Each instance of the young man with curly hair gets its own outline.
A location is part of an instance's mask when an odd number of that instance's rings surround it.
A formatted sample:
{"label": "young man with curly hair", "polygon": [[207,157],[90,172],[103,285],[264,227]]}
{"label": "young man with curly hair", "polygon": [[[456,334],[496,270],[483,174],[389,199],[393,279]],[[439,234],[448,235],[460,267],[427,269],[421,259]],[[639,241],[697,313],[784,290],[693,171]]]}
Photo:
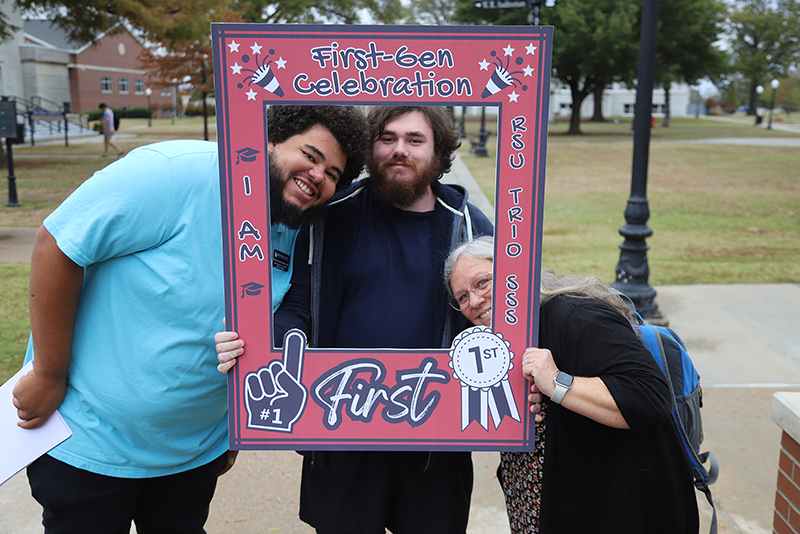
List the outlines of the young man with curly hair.
{"label": "young man with curly hair", "polygon": [[[27,468],[33,496],[43,506],[43,523],[47,532],[129,532],[132,520],[140,534],[168,532],[202,534],[218,476],[232,467],[236,452],[228,451],[226,378],[215,371],[216,355],[210,340],[225,314],[218,155],[216,143],[197,141],[168,141],[139,148],[93,175],[45,220],[37,235],[31,263],[30,306],[32,333],[26,360],[33,359],[33,368],[14,388],[14,402],[23,428],[37,428],[58,408],[74,434]],[[269,162],[272,173],[273,237],[285,255],[292,256],[297,228],[315,217],[336,189],[345,188],[360,173],[367,144],[365,116],[357,107],[273,107],[268,110]],[[273,293],[281,298],[289,280]],[[273,272],[283,272],[283,263],[273,266]]]}

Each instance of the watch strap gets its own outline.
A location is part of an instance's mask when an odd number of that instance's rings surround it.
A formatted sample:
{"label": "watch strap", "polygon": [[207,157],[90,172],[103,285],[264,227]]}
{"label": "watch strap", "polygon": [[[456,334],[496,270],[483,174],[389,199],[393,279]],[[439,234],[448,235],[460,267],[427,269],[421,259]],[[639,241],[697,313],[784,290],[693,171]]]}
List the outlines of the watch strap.
{"label": "watch strap", "polygon": [[[555,389],[553,394],[550,401],[560,405],[564,397],[567,392],[571,388],[575,378],[568,374],[563,372],[559,372],[555,380]],[[559,378],[563,378],[568,381],[568,385],[559,382]]]}

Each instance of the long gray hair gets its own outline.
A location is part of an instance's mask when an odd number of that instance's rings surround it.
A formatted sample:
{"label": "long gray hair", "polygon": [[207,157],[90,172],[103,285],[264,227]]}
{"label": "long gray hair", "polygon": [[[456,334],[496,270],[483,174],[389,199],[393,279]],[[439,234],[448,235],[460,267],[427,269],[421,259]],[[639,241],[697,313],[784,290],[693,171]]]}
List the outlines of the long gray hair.
{"label": "long gray hair", "polygon": [[[548,269],[542,269],[540,280],[540,305],[559,295],[568,295],[575,298],[598,299],[610,305],[628,320],[632,319],[631,310],[617,291],[609,286],[596,276],[586,276],[570,274],[557,274],[553,271]],[[444,279],[451,296],[452,292],[450,281],[456,262],[462,257],[475,260],[484,259],[493,260],[494,250],[494,244],[492,236],[482,236],[472,241],[465,243],[454,249],[445,262],[444,273]]]}
{"label": "long gray hair", "polygon": [[575,298],[596,299],[603,301],[619,312],[627,320],[631,320],[631,310],[626,304],[619,292],[609,286],[596,276],[586,276],[570,274],[558,274],[548,269],[542,269],[540,283],[540,306],[545,304],[549,300],[559,295],[568,295]]}

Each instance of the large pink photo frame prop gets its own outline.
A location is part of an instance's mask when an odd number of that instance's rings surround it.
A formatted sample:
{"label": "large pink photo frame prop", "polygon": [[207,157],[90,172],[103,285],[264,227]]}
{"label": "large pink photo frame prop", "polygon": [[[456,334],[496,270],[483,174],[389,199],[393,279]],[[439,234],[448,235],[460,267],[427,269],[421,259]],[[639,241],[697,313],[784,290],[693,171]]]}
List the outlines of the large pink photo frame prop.
{"label": "large pink photo frame prop", "polygon": [[[462,450],[532,451],[535,424],[527,408],[528,385],[519,370],[521,353],[538,342],[538,300],[552,40],[551,27],[316,26],[214,23],[212,27],[215,73],[228,326],[247,341],[246,352],[229,374],[229,422],[231,449]],[[273,349],[267,167],[267,106],[284,104],[331,105],[386,105],[495,106],[497,110],[497,155],[493,329],[477,327],[459,335],[449,350],[342,349],[306,348],[305,335],[295,330],[286,335],[283,349]]]}

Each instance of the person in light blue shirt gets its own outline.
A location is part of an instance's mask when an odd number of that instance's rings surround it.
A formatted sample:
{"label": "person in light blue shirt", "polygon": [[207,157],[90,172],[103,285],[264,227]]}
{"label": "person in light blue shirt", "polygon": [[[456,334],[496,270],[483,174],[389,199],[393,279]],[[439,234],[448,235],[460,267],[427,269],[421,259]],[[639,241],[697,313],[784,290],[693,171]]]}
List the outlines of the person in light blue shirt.
{"label": "person in light blue shirt", "polygon": [[[33,496],[43,506],[43,523],[47,532],[127,532],[133,520],[138,532],[202,532],[218,476],[232,467],[236,452],[228,451],[226,380],[214,368],[217,359],[211,335],[222,320],[224,307],[218,150],[215,143],[181,140],[140,147],[92,176],[45,220],[37,235],[31,262],[30,305],[32,335],[25,361],[33,359],[33,368],[14,388],[14,402],[23,428],[37,428],[58,408],[74,434],[27,468]],[[361,172],[367,130],[364,116],[358,108],[282,106],[268,110],[272,233],[277,249],[291,256],[298,227],[320,215],[328,199]],[[288,285],[274,292],[279,301]],[[273,272],[283,270],[273,262]]]}

